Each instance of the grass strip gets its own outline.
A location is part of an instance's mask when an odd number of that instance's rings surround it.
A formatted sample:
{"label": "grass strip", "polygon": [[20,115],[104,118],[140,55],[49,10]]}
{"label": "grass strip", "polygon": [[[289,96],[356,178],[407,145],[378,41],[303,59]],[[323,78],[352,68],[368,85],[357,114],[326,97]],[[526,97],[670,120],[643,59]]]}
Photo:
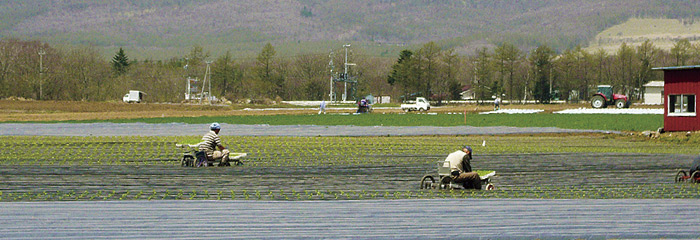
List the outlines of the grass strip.
{"label": "grass strip", "polygon": [[64,121],[50,121],[41,123],[92,123],[97,122],[130,123],[140,122],[145,123],[171,123],[176,122],[194,124],[201,124],[215,122],[234,124],[300,125],[322,125],[327,126],[336,125],[375,126],[463,126],[485,127],[492,126],[527,127],[554,127],[566,129],[579,129],[625,131],[634,131],[655,130],[663,126],[663,115],[599,114],[544,114],[490,114],[486,115],[476,114],[361,114],[342,115],[338,114],[316,115],[278,115],[226,116],[176,117],[100,120]]}

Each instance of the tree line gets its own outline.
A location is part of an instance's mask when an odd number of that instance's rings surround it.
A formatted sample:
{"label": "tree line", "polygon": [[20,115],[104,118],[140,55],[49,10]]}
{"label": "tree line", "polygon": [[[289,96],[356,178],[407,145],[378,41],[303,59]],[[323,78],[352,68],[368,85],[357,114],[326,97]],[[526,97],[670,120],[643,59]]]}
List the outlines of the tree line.
{"label": "tree line", "polygon": [[[334,84],[334,90],[342,92],[343,84],[331,81],[331,68],[336,75],[344,69],[345,54],[319,54],[300,54],[293,57],[278,57],[272,44],[264,44],[256,58],[237,58],[234,52],[228,51],[215,58],[196,45],[184,56],[163,60],[131,60],[123,49],[119,49],[111,59],[104,59],[96,49],[89,46],[70,49],[59,49],[42,42],[3,38],[0,42],[0,98],[15,97],[45,100],[118,101],[129,90],[145,91],[148,102],[181,102],[184,98],[187,77],[203,80],[207,63],[211,68],[212,95],[242,102],[266,102],[278,100],[328,100],[330,84]],[[690,65],[700,64],[700,44],[692,44],[686,38],[676,42],[669,51],[661,49],[648,40],[637,47],[624,43],[612,54],[602,50],[592,52],[576,47],[558,52],[548,45],[542,45],[529,51],[523,51],[511,43],[503,42],[492,48],[479,48],[472,54],[465,56],[457,54],[454,49],[444,48],[431,41],[416,49],[405,49],[395,58],[372,57],[357,47],[348,52],[349,62],[357,64],[349,67],[349,74],[358,78],[357,97],[371,94],[375,96],[391,96],[393,102],[412,99],[421,96],[437,101],[461,99],[466,90],[468,97],[478,100],[487,100],[497,96],[509,101],[536,100],[544,104],[556,99],[571,101],[587,100],[597,84],[613,85],[619,93],[627,94],[637,101],[643,94],[643,85],[653,80],[663,80],[659,71],[651,71],[651,67]],[[340,48],[334,53],[344,53]]]}

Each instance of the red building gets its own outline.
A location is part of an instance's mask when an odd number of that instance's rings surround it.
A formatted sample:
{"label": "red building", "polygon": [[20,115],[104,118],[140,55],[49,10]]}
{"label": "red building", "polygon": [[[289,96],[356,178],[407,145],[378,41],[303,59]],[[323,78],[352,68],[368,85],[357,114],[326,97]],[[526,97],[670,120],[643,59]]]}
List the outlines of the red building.
{"label": "red building", "polygon": [[697,100],[696,96],[700,95],[700,64],[693,66],[666,67],[656,68],[652,70],[663,70],[664,74],[664,102],[664,131],[700,131],[700,117],[696,112]]}

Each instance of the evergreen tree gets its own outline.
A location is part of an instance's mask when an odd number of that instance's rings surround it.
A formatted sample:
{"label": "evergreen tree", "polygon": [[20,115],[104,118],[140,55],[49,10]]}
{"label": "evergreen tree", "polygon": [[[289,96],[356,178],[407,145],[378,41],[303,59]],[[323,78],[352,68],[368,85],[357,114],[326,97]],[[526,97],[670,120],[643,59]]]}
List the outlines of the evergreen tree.
{"label": "evergreen tree", "polygon": [[241,86],[240,85],[242,77],[242,72],[238,70],[238,67],[231,54],[229,50],[224,55],[216,59],[212,67],[212,82],[220,91],[220,95],[224,97],[228,97],[232,94],[235,94],[236,90],[240,90]]}
{"label": "evergreen tree", "polygon": [[119,50],[113,58],[112,61],[112,65],[114,73],[118,76],[125,74],[128,70],[129,64],[130,66],[129,60],[124,51],[121,47]]}
{"label": "evergreen tree", "polygon": [[460,59],[455,50],[453,49],[449,49],[444,52],[441,58],[442,67],[440,76],[438,78],[439,92],[445,94],[449,100],[459,100],[461,97],[460,93],[461,93],[462,86],[457,79],[459,75],[459,65]]}
{"label": "evergreen tree", "polygon": [[256,59],[257,61],[255,69],[257,76],[260,81],[259,83],[262,84],[262,91],[266,94],[271,97],[275,96],[279,96],[279,91],[281,91],[283,80],[280,76],[276,76],[274,67],[273,66],[274,60],[274,56],[276,52],[273,46],[268,42],[263,48]]}
{"label": "evergreen tree", "polygon": [[415,68],[413,65],[413,52],[409,50],[402,50],[396,63],[392,66],[392,70],[390,74],[387,79],[387,82],[391,85],[397,84],[402,87],[402,91],[404,95],[404,100],[408,100],[407,99],[413,89],[411,87],[415,87],[414,83],[415,77]]}
{"label": "evergreen tree", "polygon": [[418,83],[423,90],[426,98],[430,99],[434,92],[435,79],[437,78],[438,68],[438,59],[441,54],[441,49],[438,45],[431,41],[418,50],[417,54],[420,59],[422,64],[419,66],[420,70],[419,77],[424,80]]}
{"label": "evergreen tree", "polygon": [[491,87],[493,76],[493,71],[492,56],[488,53],[488,48],[484,47],[476,50],[476,55],[473,61],[474,72],[473,87],[475,87],[474,91],[476,95],[477,99],[481,100],[490,99],[490,93],[489,88]]}
{"label": "evergreen tree", "polygon": [[554,52],[551,48],[545,45],[542,45],[535,49],[530,56],[530,60],[535,81],[535,87],[533,93],[534,98],[541,103],[549,103],[551,99],[550,84],[551,75],[552,67],[552,63]]}
{"label": "evergreen tree", "polygon": [[[515,87],[514,84],[514,78],[515,69],[517,61],[522,57],[522,53],[515,45],[508,43],[501,43],[494,51],[494,56],[497,67],[500,74],[501,86],[507,82],[507,87],[508,99],[512,101],[515,93],[514,92]],[[504,91],[500,93],[506,93],[505,89],[501,89]]]}

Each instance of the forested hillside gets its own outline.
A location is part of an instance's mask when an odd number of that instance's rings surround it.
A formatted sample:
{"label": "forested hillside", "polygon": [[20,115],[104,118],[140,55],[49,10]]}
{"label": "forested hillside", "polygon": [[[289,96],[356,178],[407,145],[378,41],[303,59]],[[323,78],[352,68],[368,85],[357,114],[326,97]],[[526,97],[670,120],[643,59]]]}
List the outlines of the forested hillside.
{"label": "forested hillside", "polygon": [[135,58],[163,59],[184,54],[195,44],[219,56],[224,50],[232,50],[236,56],[254,56],[264,43],[270,42],[276,45],[280,55],[291,56],[303,52],[326,52],[335,45],[348,42],[372,46],[369,54],[395,57],[404,45],[418,46],[434,40],[445,47],[455,48],[459,53],[472,53],[475,48],[486,44],[492,46],[506,40],[527,51],[541,44],[547,44],[558,50],[586,44],[600,32],[631,17],[660,17],[691,20],[700,15],[700,1],[686,0],[637,0],[633,1],[601,0],[570,1],[566,0],[461,0],[410,1],[398,0],[359,1],[331,0],[282,0],[268,1],[246,0],[174,0],[152,1],[130,0],[1,0],[0,5],[0,36],[41,40],[53,45],[91,45],[107,56],[123,46]]}
{"label": "forested hillside", "polygon": [[[424,96],[434,101],[460,99],[462,90],[470,89],[472,99],[489,100],[498,95],[508,101],[535,100],[545,103],[557,98],[572,101],[587,100],[595,84],[609,84],[638,102],[643,94],[643,85],[662,76],[651,67],[700,64],[700,37],[695,20],[700,1],[678,0],[647,0],[625,1],[602,0],[574,1],[557,0],[489,1],[343,1],[337,0],[217,1],[164,0],[160,1],[116,0],[84,1],[72,0],[54,1],[0,1],[0,98],[17,97],[46,100],[117,101],[130,89],[147,92],[147,102],[178,102],[183,100],[188,77],[212,80],[212,95],[242,102],[270,102],[274,100],[329,100],[331,69],[335,79],[342,78],[344,54],[347,49],[349,61],[356,64],[349,68],[349,74],[357,78],[357,93],[347,99],[366,95],[391,96],[394,103],[408,96]],[[607,50],[584,48],[592,40],[598,44],[608,44]],[[344,94],[344,83],[334,82],[335,96]],[[633,20],[643,16],[664,17],[671,20]],[[212,74],[205,75],[209,61]],[[608,28],[617,23],[630,24]]]}

